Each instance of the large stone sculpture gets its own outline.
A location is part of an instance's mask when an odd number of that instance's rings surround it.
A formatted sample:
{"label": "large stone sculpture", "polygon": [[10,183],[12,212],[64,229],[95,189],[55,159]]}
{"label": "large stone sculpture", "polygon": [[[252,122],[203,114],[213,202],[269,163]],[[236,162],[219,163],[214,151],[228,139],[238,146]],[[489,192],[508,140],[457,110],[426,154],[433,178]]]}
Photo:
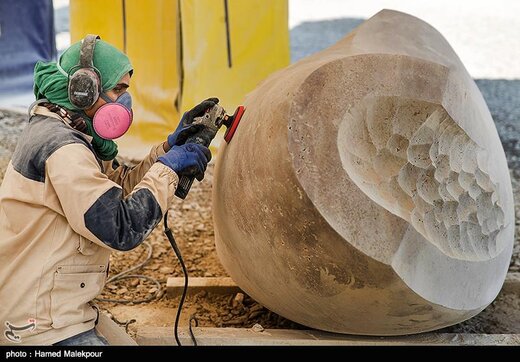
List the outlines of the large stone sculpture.
{"label": "large stone sculpture", "polygon": [[217,250],[224,266],[241,288],[266,307],[292,320],[310,327],[336,332],[371,335],[399,335],[427,331],[454,324],[474,316],[492,302],[502,286],[511,256],[515,223],[510,179],[503,149],[486,104],[477,87],[448,43],[434,28],[419,19],[399,12],[384,10],[365,22],[333,47],[305,59],[273,75],[249,95],[245,103],[247,110],[232,142],[219,150],[213,195]]}

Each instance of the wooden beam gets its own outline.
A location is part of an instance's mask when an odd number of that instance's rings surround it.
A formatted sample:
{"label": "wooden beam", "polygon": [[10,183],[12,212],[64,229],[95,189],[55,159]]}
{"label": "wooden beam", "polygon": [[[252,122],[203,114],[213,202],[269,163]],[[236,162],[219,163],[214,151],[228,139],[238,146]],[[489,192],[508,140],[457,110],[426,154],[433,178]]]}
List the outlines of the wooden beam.
{"label": "wooden beam", "polygon": [[[309,330],[266,329],[261,332],[257,332],[250,329],[240,328],[212,328],[198,327],[193,329],[198,345],[211,345],[216,346],[239,345],[344,345],[352,346],[361,345],[385,345],[389,346],[412,345],[454,345],[458,346],[467,345],[520,345],[520,334],[494,334],[490,335],[482,334],[429,333],[408,336],[392,337],[373,337],[345,335]],[[142,345],[176,345],[172,328],[158,327],[142,327],[137,334],[137,344]],[[193,345],[187,329],[181,329],[179,335],[182,345]]]}
{"label": "wooden beam", "polygon": [[99,316],[99,320],[97,325],[96,330],[108,341],[109,345],[117,345],[126,346],[137,345],[136,341],[133,339],[126,333],[124,328],[118,325],[104,313],[100,312]]}
{"label": "wooden beam", "polygon": [[[230,277],[191,277],[189,281],[188,295],[196,294],[204,290],[204,291],[222,295],[225,294],[234,294],[242,291]],[[505,280],[502,292],[505,293],[520,293],[520,273],[508,273]],[[170,277],[167,281],[167,295],[172,298],[175,297],[180,296],[184,287],[184,277]]]}
{"label": "wooden beam", "polygon": [[[224,294],[234,294],[242,291],[230,277],[194,277],[189,279],[188,295],[196,294],[202,291],[210,293],[223,295]],[[167,297],[173,298],[181,295],[184,287],[184,277],[170,277],[167,281]]]}

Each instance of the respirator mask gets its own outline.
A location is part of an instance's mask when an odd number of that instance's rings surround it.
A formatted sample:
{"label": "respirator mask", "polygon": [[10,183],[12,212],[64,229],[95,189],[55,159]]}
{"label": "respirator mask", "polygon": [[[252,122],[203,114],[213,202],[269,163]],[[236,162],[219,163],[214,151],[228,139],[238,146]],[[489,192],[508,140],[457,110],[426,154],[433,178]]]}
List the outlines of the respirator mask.
{"label": "respirator mask", "polygon": [[92,121],[94,130],[98,135],[104,139],[111,140],[118,138],[125,134],[128,130],[132,122],[133,117],[132,108],[132,100],[130,94],[126,91],[113,102],[106,94],[102,93],[100,95],[107,103],[100,107],[95,113]]}

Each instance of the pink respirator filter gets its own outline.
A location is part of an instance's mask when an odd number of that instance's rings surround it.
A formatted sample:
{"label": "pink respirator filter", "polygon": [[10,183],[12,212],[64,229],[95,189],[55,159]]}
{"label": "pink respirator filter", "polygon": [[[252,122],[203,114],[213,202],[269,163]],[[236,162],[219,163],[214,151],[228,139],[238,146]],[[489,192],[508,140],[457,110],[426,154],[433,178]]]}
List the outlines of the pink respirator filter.
{"label": "pink respirator filter", "polygon": [[93,127],[96,133],[102,138],[109,140],[117,139],[127,132],[132,122],[132,113],[124,106],[118,103],[107,103],[99,108],[95,114],[93,120]]}

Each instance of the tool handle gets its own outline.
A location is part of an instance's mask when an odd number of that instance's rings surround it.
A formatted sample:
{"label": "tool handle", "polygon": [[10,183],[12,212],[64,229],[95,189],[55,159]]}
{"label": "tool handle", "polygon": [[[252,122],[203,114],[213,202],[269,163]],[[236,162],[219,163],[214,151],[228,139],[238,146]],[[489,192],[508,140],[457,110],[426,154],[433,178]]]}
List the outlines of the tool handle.
{"label": "tool handle", "polygon": [[[194,135],[188,138],[185,143],[193,143],[200,144],[206,147],[208,147],[212,140],[216,136],[216,131],[209,128],[206,128]],[[183,175],[179,178],[179,182],[174,195],[182,199],[185,199],[189,192],[193,183],[195,176],[189,176]]]}
{"label": "tool handle", "polygon": [[177,188],[174,195],[184,200],[187,196],[195,178],[196,177],[190,177],[184,175],[180,177],[179,182]]}

